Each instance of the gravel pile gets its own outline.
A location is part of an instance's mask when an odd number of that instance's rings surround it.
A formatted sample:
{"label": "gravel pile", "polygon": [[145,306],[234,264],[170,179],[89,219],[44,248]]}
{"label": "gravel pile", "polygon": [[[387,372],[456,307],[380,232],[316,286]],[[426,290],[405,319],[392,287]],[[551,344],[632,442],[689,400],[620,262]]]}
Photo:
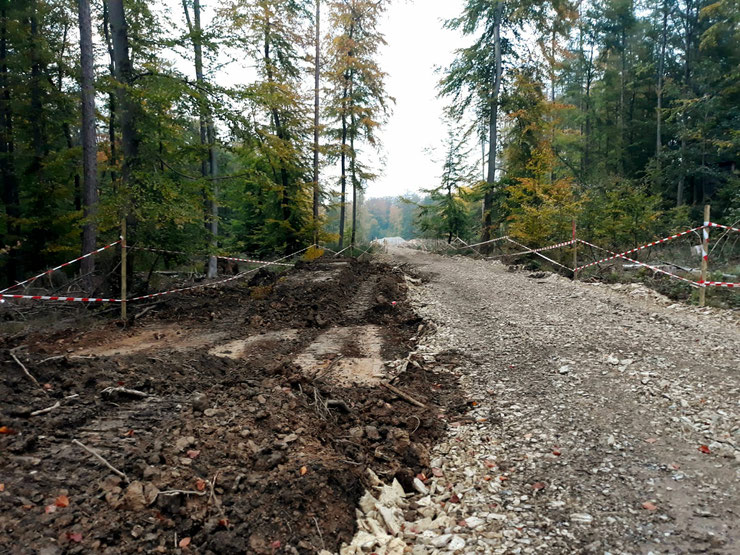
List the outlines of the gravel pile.
{"label": "gravel pile", "polygon": [[737,313],[679,305],[643,287],[578,284],[559,276],[510,272],[500,264],[459,257],[448,258],[406,249],[392,249],[387,256],[424,279],[424,285],[410,287],[419,314],[437,324],[437,333],[426,338],[418,351],[430,360],[439,352],[457,351],[465,362],[456,370],[472,410],[461,420],[451,420],[447,436],[432,452],[432,476],[415,481],[416,492],[406,495],[400,485],[379,483],[364,496],[357,512],[359,533],[340,553],[415,554],[454,553],[739,553],[740,547],[740,329]]}

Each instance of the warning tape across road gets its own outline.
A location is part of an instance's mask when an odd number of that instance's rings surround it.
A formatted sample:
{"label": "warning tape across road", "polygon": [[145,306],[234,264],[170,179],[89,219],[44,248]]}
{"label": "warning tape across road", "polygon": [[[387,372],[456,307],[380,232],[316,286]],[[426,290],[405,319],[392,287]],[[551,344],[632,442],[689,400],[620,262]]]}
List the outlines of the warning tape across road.
{"label": "warning tape across road", "polygon": [[[127,300],[127,302],[131,302],[158,297],[181,292],[202,288],[212,287],[239,279],[251,273],[257,272],[260,268],[256,268],[241,273],[226,279],[215,282],[206,283],[162,292],[139,296]],[[302,253],[315,246],[314,244],[310,246],[273,261],[272,261],[265,264],[275,264]]]}
{"label": "warning tape across road", "polygon": [[694,287],[700,287],[701,284],[692,280],[682,277],[659,268],[625,256],[622,254],[616,254],[609,250],[580,239],[576,241],[589,246],[615,255],[607,260],[618,258],[646,267],[656,272],[664,274],[687,283]]}
{"label": "warning tape across road", "polygon": [[117,303],[123,302],[119,299],[98,298],[76,297],[52,296],[13,295],[11,294],[0,294],[0,298],[15,299],[41,300],[58,301],[83,302],[94,302]]}
{"label": "warning tape across road", "polygon": [[576,271],[580,271],[586,268],[605,262],[617,259],[618,258],[622,258],[626,255],[643,250],[650,247],[669,241],[706,228],[706,225],[702,225],[685,231],[641,246],[618,254],[613,253],[613,252],[582,241],[583,243],[593,247],[600,248],[606,252],[612,252],[613,256],[608,257],[576,268]]}
{"label": "warning tape across road", "polygon": [[[293,264],[286,263],[272,262],[259,260],[225,256],[215,255],[215,258],[219,259],[226,260],[250,263],[268,265],[293,266]],[[129,246],[128,249],[137,250],[143,250],[153,252],[169,254],[190,255],[190,254],[183,251],[174,251],[149,247]],[[209,255],[201,255],[204,256],[211,256]],[[192,255],[193,256],[200,256],[198,255]]]}
{"label": "warning tape across road", "polygon": [[[571,241],[551,246],[533,250],[531,249],[519,254],[535,254],[540,257],[555,265],[570,271],[572,272],[574,270],[540,253],[543,251],[548,250],[571,244],[575,241],[571,240]],[[528,247],[512,239],[507,237],[509,241],[523,248],[528,249]],[[511,256],[516,256],[514,255],[508,255]]]}
{"label": "warning tape across road", "polygon": [[504,236],[500,237],[481,242],[473,244],[461,246],[462,247],[454,247],[453,250],[458,250],[466,248],[472,248],[478,246],[495,242],[503,240],[508,240],[509,236]]}
{"label": "warning tape across road", "polygon": [[[125,300],[110,298],[69,297],[61,296],[29,295],[20,295],[4,294],[0,291],[0,299],[17,299],[80,302],[92,302],[121,303]],[[239,279],[251,273],[257,272],[260,268],[255,268],[223,280],[195,285],[187,287],[126,299],[125,302],[131,302],[158,297],[174,293],[203,288],[216,286]],[[17,286],[26,283],[71,263],[111,247],[119,243],[120,240],[113,243],[77,259],[64,264],[58,267],[16,285]],[[287,259],[302,253],[316,245],[310,246],[270,262],[266,262],[263,264],[273,265]]]}
{"label": "warning tape across road", "polygon": [[740,288],[740,283],[724,282],[704,282],[703,285],[701,281],[697,282],[700,286],[702,285],[706,287],[714,287],[735,288]]}
{"label": "warning tape across road", "polygon": [[[535,254],[546,251],[564,247],[572,245],[576,241],[571,240],[569,241],[549,246],[536,249],[530,249],[518,253],[497,255],[493,257],[489,257],[489,259],[493,259],[505,257],[513,257],[520,256],[528,254]],[[521,244],[514,241],[507,237],[508,240],[524,248],[528,248]]]}
{"label": "warning tape across road", "polygon": [[5,293],[5,292],[32,282],[44,276],[52,273],[60,269],[87,258],[95,255],[120,243],[121,243],[121,239],[84,255],[64,263],[60,265],[45,271],[31,278],[8,287],[0,291],[0,293]]}
{"label": "warning tape across road", "polygon": [[715,227],[727,230],[738,232],[740,232],[740,229],[729,226],[724,225],[715,223],[710,221],[707,225],[710,227]]}

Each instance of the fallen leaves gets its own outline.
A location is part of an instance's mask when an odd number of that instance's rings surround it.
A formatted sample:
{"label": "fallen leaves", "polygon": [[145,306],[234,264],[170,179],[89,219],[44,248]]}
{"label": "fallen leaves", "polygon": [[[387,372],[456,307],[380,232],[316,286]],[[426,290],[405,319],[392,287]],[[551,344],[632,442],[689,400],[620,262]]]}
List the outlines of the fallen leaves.
{"label": "fallen leaves", "polygon": [[201,451],[199,450],[188,450],[186,454],[190,459],[194,459],[198,457],[199,456]]}
{"label": "fallen leaves", "polygon": [[308,468],[306,466],[302,466],[299,471],[301,476],[303,476],[308,472]]}
{"label": "fallen leaves", "polygon": [[700,445],[698,449],[701,452],[705,454],[709,454],[711,453],[710,448],[706,445]]}
{"label": "fallen leaves", "polygon": [[189,546],[191,542],[191,538],[190,537],[187,537],[183,538],[179,541],[178,546],[183,549],[188,547]]}
{"label": "fallen leaves", "polygon": [[17,433],[16,431],[6,426],[1,426],[0,429],[0,434],[12,435]]}
{"label": "fallen leaves", "polygon": [[460,498],[457,494],[453,493],[449,499],[449,502],[452,503],[460,503]]}
{"label": "fallen leaves", "polygon": [[202,479],[198,478],[196,481],[196,486],[197,491],[204,491],[206,487],[206,482]]}
{"label": "fallen leaves", "polygon": [[64,508],[68,507],[70,503],[69,498],[65,495],[61,495],[55,499],[55,506],[60,508]]}
{"label": "fallen leaves", "polygon": [[77,543],[79,543],[82,541],[82,537],[83,537],[81,533],[73,533],[67,532],[66,534],[66,538],[70,541]]}
{"label": "fallen leaves", "polygon": [[653,511],[657,510],[657,506],[653,503],[648,501],[648,502],[643,503],[642,506],[645,509],[649,511]]}
{"label": "fallen leaves", "polygon": [[556,448],[552,450],[552,454],[555,456],[561,456],[562,453],[561,452],[559,449]]}
{"label": "fallen leaves", "polygon": [[533,484],[532,485],[532,489],[536,491],[544,489],[547,487],[547,484],[543,482],[537,482]]}
{"label": "fallen leaves", "polygon": [[0,483],[0,493],[5,491],[5,485],[4,483]]}

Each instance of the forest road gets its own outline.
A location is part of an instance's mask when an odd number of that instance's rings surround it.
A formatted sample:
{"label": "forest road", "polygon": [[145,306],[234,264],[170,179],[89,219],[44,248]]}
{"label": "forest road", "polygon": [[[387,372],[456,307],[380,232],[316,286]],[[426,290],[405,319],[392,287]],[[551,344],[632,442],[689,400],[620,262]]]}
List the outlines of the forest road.
{"label": "forest road", "polygon": [[733,312],[677,305],[643,287],[578,283],[557,275],[509,272],[503,264],[460,257],[445,257],[404,248],[394,248],[380,258],[422,278],[423,284],[409,287],[418,313],[437,324],[437,332],[420,345],[421,352],[459,351],[465,361],[458,370],[464,394],[477,403],[469,421],[451,424],[446,439],[432,452],[432,466],[441,469],[427,483],[433,499],[459,526],[417,535],[414,553],[458,552],[519,553],[740,553],[740,318]]}

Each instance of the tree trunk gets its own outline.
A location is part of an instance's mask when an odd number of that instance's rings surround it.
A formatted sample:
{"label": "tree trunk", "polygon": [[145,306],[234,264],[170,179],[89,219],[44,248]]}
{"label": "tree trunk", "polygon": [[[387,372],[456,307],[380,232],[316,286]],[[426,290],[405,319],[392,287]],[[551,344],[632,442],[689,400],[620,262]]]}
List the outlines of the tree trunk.
{"label": "tree trunk", "polygon": [[320,197],[319,174],[319,145],[320,109],[320,30],[321,0],[316,0],[315,42],[314,93],[314,119],[313,168],[313,211],[314,243],[318,244],[319,240],[319,211]]}
{"label": "tree trunk", "polygon": [[[342,110],[342,128],[341,159],[341,174],[340,181],[341,185],[340,200],[339,245],[338,247],[340,251],[343,249],[344,241],[344,235],[346,204],[346,159],[347,137],[346,104],[345,99],[345,106]],[[347,88],[345,85],[344,92],[344,97],[346,100],[347,92]]]}
{"label": "tree trunk", "polygon": [[[684,76],[685,98],[689,98],[693,97],[691,83],[691,58],[694,29],[693,13],[694,5],[693,0],[686,0],[686,10],[683,24],[684,28]],[[687,161],[687,142],[686,137],[688,130],[688,119],[684,112],[681,116],[682,127],[680,153],[681,153],[680,173],[677,186],[677,206],[684,204],[684,193],[686,177]],[[697,197],[695,192],[692,197],[692,202],[696,205]]]}
{"label": "tree trunk", "polygon": [[662,142],[662,105],[663,79],[667,38],[667,33],[668,9],[667,0],[663,0],[663,10],[662,27],[660,55],[658,63],[658,68],[656,90],[657,101],[656,112],[656,163],[658,184],[662,183],[661,168]]}
{"label": "tree trunk", "polygon": [[196,81],[201,88],[199,92],[202,96],[199,105],[199,116],[200,138],[202,147],[208,145],[208,156],[203,158],[201,165],[201,173],[204,178],[210,177],[211,186],[207,188],[204,195],[207,199],[206,218],[206,228],[210,233],[212,254],[208,262],[207,277],[212,278],[217,275],[217,260],[215,253],[218,248],[218,191],[215,179],[218,173],[217,156],[215,145],[215,130],[207,98],[202,90],[206,84],[203,68],[201,15],[200,0],[193,0],[193,20],[191,21],[187,0],[182,0],[183,7],[194,51],[194,58]]}
{"label": "tree trunk", "polygon": [[[115,130],[116,100],[115,92],[110,92],[108,106],[109,110],[108,133],[108,137],[110,148],[110,165],[112,169],[117,165],[117,154]],[[109,12],[108,1],[103,1],[103,29],[109,56],[109,72],[111,77],[115,79],[115,59],[113,51],[112,40],[110,35]],[[115,170],[110,170],[111,183],[113,190],[116,191],[116,182],[117,178]]]}
{"label": "tree trunk", "polygon": [[[358,185],[356,171],[356,160],[355,145],[356,125],[354,113],[352,111],[350,118],[350,170],[352,185],[352,228],[350,245],[354,248],[356,240],[357,212],[357,193]],[[353,97],[353,91],[352,80],[350,83],[350,97]]]}
{"label": "tree trunk", "polygon": [[0,155],[0,177],[2,181],[2,192],[7,221],[7,232],[3,242],[10,249],[6,266],[6,275],[8,286],[16,282],[21,272],[16,249],[14,243],[20,239],[20,208],[18,182],[15,171],[14,156],[13,121],[11,106],[11,98],[10,85],[8,81],[8,71],[7,58],[8,52],[7,29],[8,21],[6,8],[0,9]]}
{"label": "tree trunk", "polygon": [[[352,104],[348,96],[350,80],[352,76],[349,70],[345,74],[345,84],[343,90],[342,121],[341,166],[341,179],[340,212],[339,235],[340,233],[339,248],[340,252],[344,247],[344,231],[346,216],[346,163],[347,141],[348,132],[347,125],[347,113],[351,108]],[[350,25],[349,33],[350,43],[354,35],[354,20]],[[347,54],[350,59],[352,55],[352,49]]]}
{"label": "tree trunk", "polygon": [[[117,81],[116,88],[118,103],[123,153],[122,176],[122,184],[126,191],[126,197],[130,198],[135,179],[134,173],[138,165],[140,139],[136,125],[136,104],[126,89],[133,84],[133,71],[129,53],[128,29],[124,9],[123,0],[109,0],[111,33],[113,46],[115,77]],[[124,213],[127,217],[130,212],[130,206],[123,206]]]}
{"label": "tree trunk", "polygon": [[[133,83],[133,70],[129,53],[128,29],[124,9],[123,0],[109,0],[110,15],[110,26],[112,38],[118,112],[120,122],[123,159],[121,174],[121,185],[124,195],[123,206],[120,207],[122,218],[126,220],[130,241],[136,226],[136,217],[131,204],[137,185],[137,181],[135,173],[139,165],[139,148],[140,140],[137,127],[137,103],[132,99],[128,89]],[[131,253],[126,252],[128,274],[129,278],[134,275],[134,261]],[[126,290],[131,290],[126,283]]]}
{"label": "tree trunk", "polygon": [[585,119],[584,156],[584,181],[586,181],[590,172],[591,156],[591,99],[590,95],[593,77],[593,58],[594,50],[593,43],[591,43],[589,58],[589,63],[586,76],[585,107],[586,116]]}
{"label": "tree trunk", "polygon": [[502,59],[500,30],[503,11],[503,2],[499,2],[496,8],[495,16],[494,31],[495,81],[490,100],[489,145],[489,156],[487,182],[488,186],[484,198],[484,217],[481,241],[488,241],[491,237],[493,217],[492,212],[495,192],[497,133],[497,122],[499,98],[502,74]]}
{"label": "tree trunk", "polygon": [[620,82],[620,93],[618,119],[618,142],[619,148],[617,162],[617,171],[619,176],[624,176],[624,131],[625,127],[624,120],[626,84],[626,67],[627,63],[626,56],[626,31],[623,24],[621,31],[621,59]]}
{"label": "tree trunk", "polygon": [[[98,198],[97,173],[97,147],[95,121],[94,59],[93,52],[91,17],[89,0],[79,0],[79,19],[80,37],[81,71],[82,119],[81,137],[83,149],[83,171],[84,179],[83,202],[85,222],[83,227],[82,250],[83,255],[93,251],[96,247],[97,237],[97,225],[96,221]],[[83,275],[88,275],[86,282],[88,291],[92,290],[92,274],[95,269],[94,256],[82,260],[81,266]]]}

